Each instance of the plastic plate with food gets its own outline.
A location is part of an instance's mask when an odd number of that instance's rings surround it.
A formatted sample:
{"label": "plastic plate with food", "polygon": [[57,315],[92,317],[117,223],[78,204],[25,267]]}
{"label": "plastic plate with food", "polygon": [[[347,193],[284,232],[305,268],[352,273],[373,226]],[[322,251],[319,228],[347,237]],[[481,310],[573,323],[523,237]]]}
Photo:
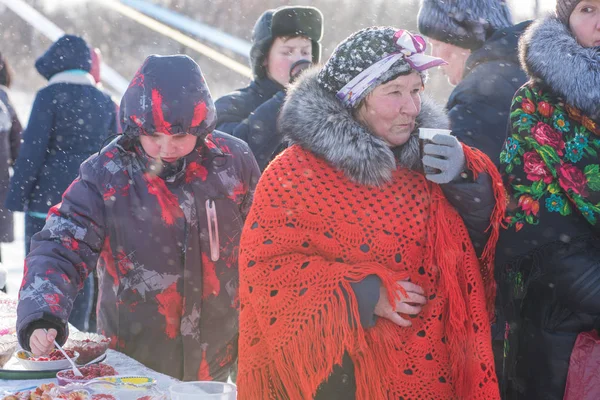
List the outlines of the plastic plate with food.
{"label": "plastic plate with food", "polygon": [[60,387],[54,384],[45,384],[33,389],[9,394],[1,399],[5,400],[57,399],[80,400],[167,400],[168,398],[160,389],[156,387],[156,381],[152,378],[140,376],[123,376],[121,377],[111,377],[95,379],[86,383],[75,383]]}
{"label": "plastic plate with food", "polygon": [[111,341],[109,339],[102,335],[94,333],[78,332],[73,332],[69,337],[63,347],[76,352],[79,353],[78,364],[85,364],[97,358],[105,353],[109,346]]}
{"label": "plastic plate with food", "polygon": [[[70,362],[64,357],[60,351],[55,349],[49,354],[47,356],[35,357],[29,352],[23,350],[17,351],[16,358],[25,369],[39,371],[58,370],[70,368]],[[70,350],[64,350],[74,362],[78,359],[79,354]]]}
{"label": "plastic plate with food", "polygon": [[91,400],[93,399],[87,391],[78,389],[67,392],[62,392],[54,383],[50,383],[46,384],[43,384],[30,390],[21,391],[4,396],[1,400],[17,400],[46,399],[57,400],[61,399],[68,400]]}
{"label": "plastic plate with food", "polygon": [[119,374],[113,367],[107,364],[101,363],[80,367],[77,369],[84,375],[80,377],[74,375],[73,369],[66,369],[58,372],[56,376],[59,386],[65,386],[74,383],[84,383],[97,378],[108,376],[115,376]]}

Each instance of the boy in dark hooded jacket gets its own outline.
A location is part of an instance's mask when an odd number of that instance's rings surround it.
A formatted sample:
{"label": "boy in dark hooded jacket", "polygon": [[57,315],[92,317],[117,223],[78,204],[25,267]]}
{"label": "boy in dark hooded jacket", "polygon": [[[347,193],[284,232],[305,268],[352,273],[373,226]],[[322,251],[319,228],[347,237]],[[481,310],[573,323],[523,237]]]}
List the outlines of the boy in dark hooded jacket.
{"label": "boy in dark hooded jacket", "polygon": [[45,229],[33,238],[32,250],[26,260],[25,274],[20,294],[17,328],[21,345],[39,355],[51,350],[54,337],[61,344],[68,338],[67,320],[73,300],[87,275],[96,268],[99,276],[98,331],[111,339],[113,348],[126,354],[155,370],[183,380],[226,380],[237,359],[238,321],[238,243],[243,224],[259,174],[258,167],[247,145],[240,140],[214,130],[216,115],[210,93],[198,65],[188,56],[149,56],[135,76],[121,101],[120,120],[125,132],[82,164],[79,175],[64,194],[62,203],[52,208]]}
{"label": "boy in dark hooded jacket", "polygon": [[248,87],[236,91],[220,98],[215,103],[218,115],[217,128],[247,142],[256,157],[261,172],[281,148],[283,136],[277,130],[277,118],[285,97],[285,91],[290,82],[304,69],[314,63],[319,63],[321,51],[320,41],[322,37],[323,19],[321,12],[317,8],[301,6],[288,6],[266,11],[257,21],[253,30],[250,56],[254,79]]}

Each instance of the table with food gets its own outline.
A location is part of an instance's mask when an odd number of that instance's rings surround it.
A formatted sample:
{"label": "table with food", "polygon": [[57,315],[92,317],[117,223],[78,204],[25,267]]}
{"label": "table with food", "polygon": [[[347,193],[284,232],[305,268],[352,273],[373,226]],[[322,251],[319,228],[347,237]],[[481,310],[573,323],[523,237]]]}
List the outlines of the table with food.
{"label": "table with food", "polygon": [[58,347],[49,354],[38,358],[19,347],[16,332],[16,309],[17,301],[0,293],[0,400],[48,400],[61,399],[84,400],[155,400],[170,399],[169,388],[180,381],[152,370],[122,353],[109,349],[110,339],[98,334],[78,332],[73,328],[67,341],[62,347]]}

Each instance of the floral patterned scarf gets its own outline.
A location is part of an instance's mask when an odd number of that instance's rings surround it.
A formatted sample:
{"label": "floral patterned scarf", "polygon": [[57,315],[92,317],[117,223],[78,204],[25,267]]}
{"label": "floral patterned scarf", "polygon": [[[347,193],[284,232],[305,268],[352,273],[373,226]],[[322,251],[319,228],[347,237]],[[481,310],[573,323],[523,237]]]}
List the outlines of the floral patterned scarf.
{"label": "floral patterned scarf", "polygon": [[[555,220],[557,216],[568,217],[576,213],[581,214],[590,225],[597,226],[600,215],[600,159],[598,155],[600,148],[600,130],[595,122],[541,87],[529,84],[520,89],[515,96],[511,112],[511,134],[505,143],[500,159],[506,178],[512,204],[508,211],[507,224],[510,232],[511,228],[518,232],[527,227],[551,226],[556,222],[561,227],[566,221]],[[547,239],[553,239],[551,234]]]}

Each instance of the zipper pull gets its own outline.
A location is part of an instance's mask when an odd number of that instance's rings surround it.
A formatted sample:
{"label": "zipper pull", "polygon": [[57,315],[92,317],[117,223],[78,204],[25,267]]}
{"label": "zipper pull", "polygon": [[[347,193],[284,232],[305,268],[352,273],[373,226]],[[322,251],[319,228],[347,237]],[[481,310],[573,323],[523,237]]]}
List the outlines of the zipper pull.
{"label": "zipper pull", "polygon": [[208,226],[209,236],[210,250],[211,260],[214,262],[218,261],[220,257],[220,246],[219,239],[218,222],[216,208],[216,203],[211,199],[206,199],[206,207]]}

